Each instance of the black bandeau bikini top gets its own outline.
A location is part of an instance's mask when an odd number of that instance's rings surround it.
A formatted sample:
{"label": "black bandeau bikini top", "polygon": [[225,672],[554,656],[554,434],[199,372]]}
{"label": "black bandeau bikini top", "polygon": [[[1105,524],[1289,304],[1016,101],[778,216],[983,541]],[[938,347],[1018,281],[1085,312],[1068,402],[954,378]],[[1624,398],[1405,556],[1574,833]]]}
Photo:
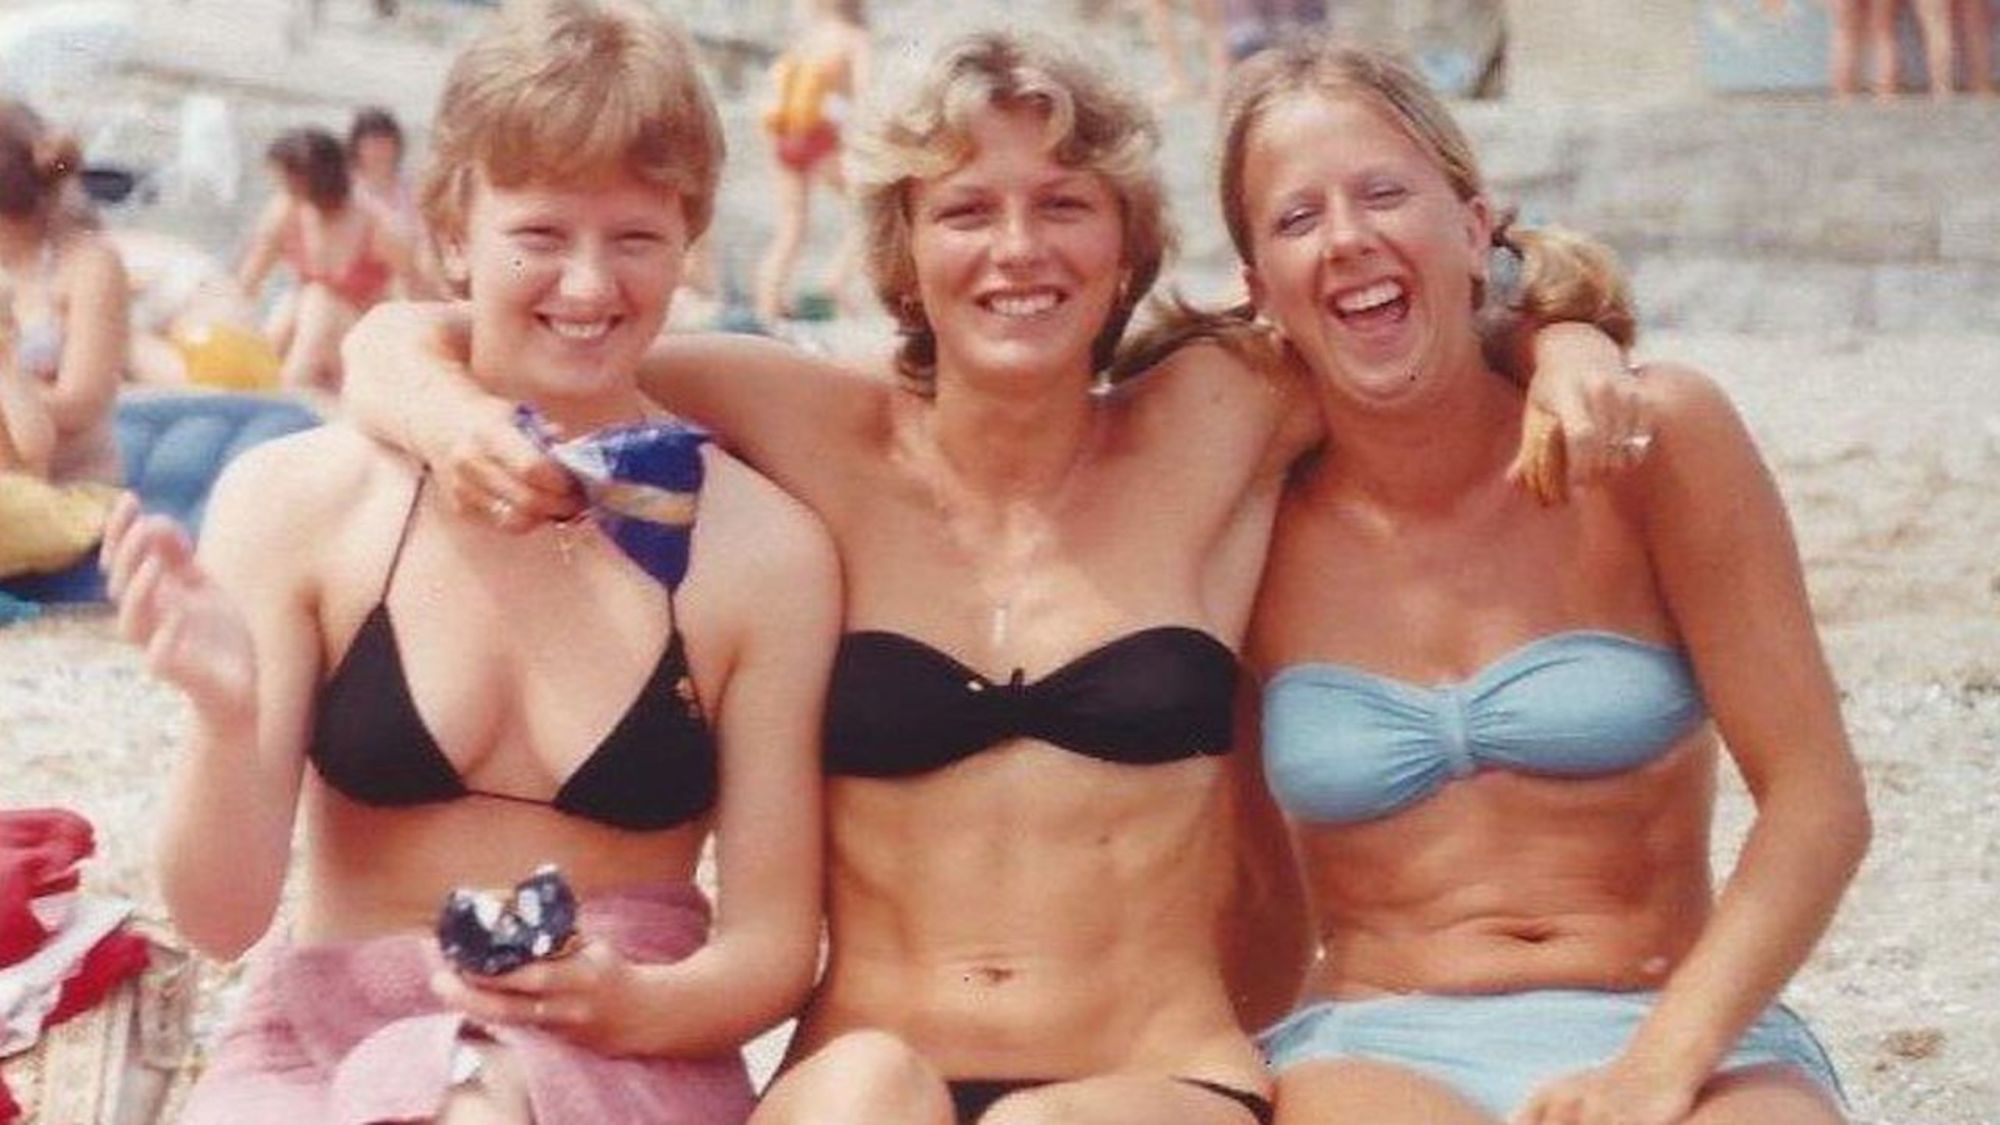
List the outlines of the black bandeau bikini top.
{"label": "black bandeau bikini top", "polygon": [[376,604],[319,692],[308,756],[327,785],[358,803],[378,807],[405,807],[479,796],[538,805],[613,827],[637,831],[670,829],[700,816],[714,806],[718,785],[717,747],[694,692],[683,641],[676,624],[652,673],[618,723],[551,797],[475,789],[467,786],[426,725],[412,697],[386,600],[424,487],[420,479]]}
{"label": "black bandeau bikini top", "polygon": [[1232,713],[1238,668],[1234,653],[1209,633],[1187,626],[1165,625],[1128,633],[1086,652],[1034,682],[1017,670],[1008,681],[992,681],[936,648],[903,634],[878,630],[850,632],[840,642],[829,687],[824,734],[826,772],[836,775],[878,778],[907,777],[941,769],[988,748],[1015,739],[1037,739],[1101,761],[1142,766],[1228,752],[1232,742]]}

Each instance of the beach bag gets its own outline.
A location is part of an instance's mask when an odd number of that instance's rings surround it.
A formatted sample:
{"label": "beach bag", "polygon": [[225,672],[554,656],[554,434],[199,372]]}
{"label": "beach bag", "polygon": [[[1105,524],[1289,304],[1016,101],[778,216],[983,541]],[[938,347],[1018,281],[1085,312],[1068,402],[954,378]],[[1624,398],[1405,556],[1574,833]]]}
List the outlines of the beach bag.
{"label": "beach bag", "polygon": [[87,557],[100,542],[108,515],[121,490],[103,483],[85,482],[58,485],[25,473],[0,472],[0,579],[64,570]]}

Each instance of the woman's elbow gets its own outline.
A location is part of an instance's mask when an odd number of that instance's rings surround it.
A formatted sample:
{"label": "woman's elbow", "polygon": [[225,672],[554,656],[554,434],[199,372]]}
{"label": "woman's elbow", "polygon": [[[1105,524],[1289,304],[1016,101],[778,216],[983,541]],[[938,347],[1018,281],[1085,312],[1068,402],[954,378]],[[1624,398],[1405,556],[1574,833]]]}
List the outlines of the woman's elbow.
{"label": "woman's elbow", "polygon": [[807,938],[773,936],[759,943],[751,959],[756,967],[745,976],[756,984],[744,991],[738,1014],[753,1035],[793,1015],[802,1006],[816,979],[819,956],[817,935]]}
{"label": "woman's elbow", "polygon": [[276,917],[278,894],[258,890],[236,872],[218,881],[167,857],[160,862],[157,873],[161,895],[175,931],[200,953],[217,961],[232,961],[242,956],[268,931]]}
{"label": "woman's elbow", "polygon": [[269,929],[274,911],[247,909],[236,903],[219,908],[212,904],[198,905],[190,893],[177,893],[171,881],[163,880],[162,892],[175,930],[193,949],[214,961],[231,962],[243,956]]}

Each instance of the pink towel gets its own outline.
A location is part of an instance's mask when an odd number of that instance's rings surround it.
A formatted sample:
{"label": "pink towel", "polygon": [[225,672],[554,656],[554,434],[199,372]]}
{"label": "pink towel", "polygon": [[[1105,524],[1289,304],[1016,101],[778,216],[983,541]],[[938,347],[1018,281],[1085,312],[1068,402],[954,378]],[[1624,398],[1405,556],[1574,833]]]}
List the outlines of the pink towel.
{"label": "pink towel", "polygon": [[[463,1017],[440,1007],[428,987],[427,935],[410,934],[358,942],[300,946],[271,942],[253,960],[241,1009],[189,1099],[181,1125],[239,1125],[246,1122],[322,1122],[333,1125],[431,1119],[448,1094],[452,1058]],[[754,1103],[741,1054],[705,1059],[607,1058],[530,1028],[485,1028],[523,1068],[537,1125],[735,1125],[746,1120]],[[689,884],[661,884],[601,895],[583,904],[581,928],[639,962],[673,962],[692,954],[706,939],[710,911],[700,892]]]}

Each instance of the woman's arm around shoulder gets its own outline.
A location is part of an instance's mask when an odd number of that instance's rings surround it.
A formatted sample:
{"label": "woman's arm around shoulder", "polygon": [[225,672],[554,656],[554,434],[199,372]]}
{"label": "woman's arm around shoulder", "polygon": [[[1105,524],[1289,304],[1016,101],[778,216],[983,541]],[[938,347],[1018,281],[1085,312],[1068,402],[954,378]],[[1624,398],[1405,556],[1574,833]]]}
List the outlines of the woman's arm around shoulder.
{"label": "woman's arm around shoulder", "polygon": [[122,634],[143,648],[153,673],[183,690],[194,704],[194,723],[172,771],[158,851],[163,893],[177,928],[205,953],[222,958],[237,956],[269,928],[285,875],[322,647],[317,611],[321,544],[332,538],[374,462],[385,460],[357,434],[326,426],[261,445],[242,454],[224,471],[211,498],[198,553],[192,553],[184,533],[162,517],[142,517],[128,497],[107,531],[105,558]]}
{"label": "woman's arm around shoulder", "polygon": [[828,464],[865,454],[887,435],[889,401],[900,390],[886,374],[873,374],[766,337],[716,333],[664,334],[650,349],[640,372],[641,384],[653,400],[713,431],[722,444],[792,494],[821,509],[821,491],[848,475]]}
{"label": "woman's arm around shoulder", "polygon": [[[463,304],[385,302],[368,311],[343,340],[344,401],[358,425],[381,440],[407,450],[437,469],[449,499],[461,511],[483,511],[503,499],[516,515],[508,525],[522,528],[573,514],[577,505],[569,475],[518,431],[510,404],[481,390],[466,369],[468,314]],[[651,399],[703,426],[794,493],[812,501],[813,490],[845,475],[826,471],[826,460],[854,448],[863,435],[884,425],[891,384],[761,337],[674,333],[654,341],[640,370],[640,383]]]}
{"label": "woman's arm around shoulder", "polygon": [[1302,370],[1274,344],[1262,338],[1247,337],[1227,344],[1201,338],[1177,347],[1151,367],[1118,385],[1113,395],[1129,399],[1141,432],[1180,451],[1200,450],[1202,461],[1250,468],[1258,476],[1282,472],[1323,438],[1324,422]]}

